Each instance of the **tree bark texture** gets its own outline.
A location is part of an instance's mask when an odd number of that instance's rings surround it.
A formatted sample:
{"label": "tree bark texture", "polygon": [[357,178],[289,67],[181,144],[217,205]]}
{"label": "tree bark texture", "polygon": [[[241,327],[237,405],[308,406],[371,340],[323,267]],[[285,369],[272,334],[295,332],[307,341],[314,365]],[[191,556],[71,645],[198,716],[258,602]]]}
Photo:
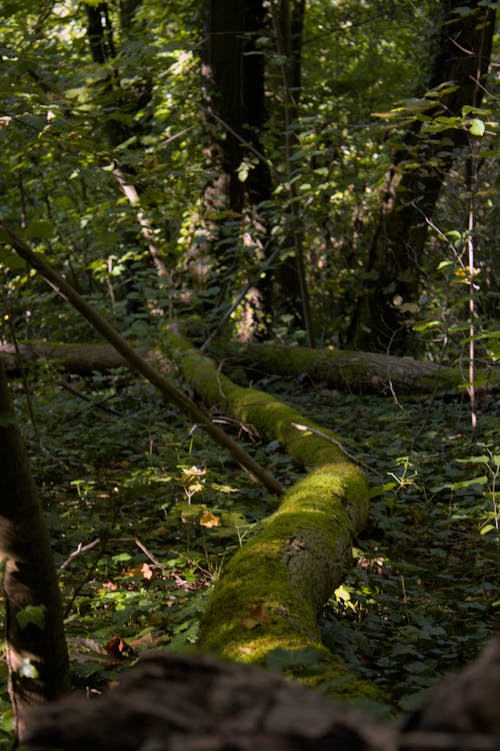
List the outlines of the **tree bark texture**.
{"label": "tree bark texture", "polygon": [[276,311],[294,315],[295,326],[305,329],[309,346],[314,346],[314,335],[303,247],[304,233],[303,222],[300,211],[295,179],[300,170],[296,152],[302,148],[296,133],[301,87],[302,40],[305,7],[305,0],[273,0],[270,4],[275,47],[279,60],[279,75],[275,75],[275,108],[280,122],[278,148],[282,153],[282,157],[286,170],[288,185],[288,205],[285,210],[284,225],[284,238],[281,242],[283,249],[287,254],[285,258],[280,258],[274,273],[276,292],[274,296]]}
{"label": "tree bark texture", "polygon": [[287,681],[283,677],[247,666],[226,664],[207,657],[180,656],[164,653],[151,656],[124,675],[118,687],[104,696],[90,702],[82,699],[68,698],[32,715],[30,743],[54,746],[65,751],[226,751],[269,751],[308,750],[369,751],[365,739],[376,734],[367,720],[362,728],[358,717],[324,697]]}
{"label": "tree bark texture", "polygon": [[[253,255],[253,265],[262,266],[272,254],[270,228],[261,205],[272,197],[271,172],[266,158],[262,137],[266,124],[264,61],[264,51],[258,45],[258,39],[265,34],[266,11],[262,0],[204,0],[205,38],[203,66],[204,122],[207,145],[206,152],[211,178],[205,189],[204,204],[208,234],[201,247],[205,265],[210,266],[213,258],[218,269],[219,303],[223,305],[230,295],[231,277],[250,267],[248,256]],[[270,272],[262,273],[254,271],[249,275],[255,277],[251,291],[252,302],[247,313],[255,336],[261,338],[268,329],[272,314],[272,289]],[[233,249],[246,246],[245,258]],[[246,161],[245,179],[238,168]],[[200,254],[199,248],[192,252],[193,257]]]}
{"label": "tree bark texture", "polygon": [[487,646],[477,660],[430,692],[423,707],[402,722],[377,723],[361,713],[288,681],[278,675],[243,665],[227,664],[205,657],[153,654],[124,675],[118,687],[91,702],[81,697],[69,697],[32,712],[28,739],[32,744],[56,747],[64,751],[215,751],[381,751],[497,751],[500,747],[500,681],[500,640],[497,636]]}
{"label": "tree bark texture", "polygon": [[[243,209],[245,203],[256,204],[268,199],[271,193],[271,182],[269,168],[262,156],[263,152],[260,136],[266,120],[264,92],[264,53],[256,47],[256,38],[263,33],[265,12],[262,0],[205,0],[204,8],[206,41],[204,52],[207,115],[210,122],[210,132],[214,135],[212,157],[217,161],[219,155],[221,172],[227,179],[227,208],[239,214]],[[255,164],[246,181],[240,181],[237,171],[243,159],[252,157]],[[222,131],[223,137],[218,136]]]}
{"label": "tree bark texture", "polygon": [[[428,225],[426,220],[432,217],[443,183],[460,149],[467,146],[469,136],[465,128],[452,128],[432,136],[422,131],[423,120],[413,120],[389,173],[379,219],[374,231],[366,267],[366,282],[355,307],[348,334],[348,343],[356,349],[405,353],[407,344],[406,305],[418,305],[423,255]],[[434,60],[429,90],[448,83],[451,91],[438,98],[437,102],[429,101],[431,117],[461,117],[464,105],[480,107],[491,56],[492,42],[495,25],[495,9],[477,1],[445,0],[439,47]]]}
{"label": "tree bark texture", "polygon": [[0,554],[3,570],[2,588],[5,608],[6,638],[6,655],[9,671],[9,692],[14,713],[16,738],[24,742],[26,727],[26,710],[32,704],[55,699],[69,689],[69,665],[64,632],[61,599],[47,531],[39,498],[32,477],[29,461],[21,434],[17,425],[4,371],[0,363],[0,471],[1,483],[0,506]]}

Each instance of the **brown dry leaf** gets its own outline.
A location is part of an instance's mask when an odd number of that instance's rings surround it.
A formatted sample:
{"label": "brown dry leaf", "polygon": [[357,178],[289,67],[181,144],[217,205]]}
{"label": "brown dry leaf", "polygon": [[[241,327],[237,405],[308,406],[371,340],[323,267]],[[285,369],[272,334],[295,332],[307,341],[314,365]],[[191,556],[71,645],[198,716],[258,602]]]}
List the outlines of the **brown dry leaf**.
{"label": "brown dry leaf", "polygon": [[132,639],[129,643],[133,650],[137,652],[153,649],[159,645],[164,644],[168,641],[168,638],[163,631],[158,630],[156,631],[149,631],[136,639]]}
{"label": "brown dry leaf", "polygon": [[125,642],[122,638],[118,636],[113,636],[105,645],[105,649],[108,654],[113,657],[118,658],[123,658],[129,656],[132,651],[130,645]]}
{"label": "brown dry leaf", "polygon": [[153,579],[155,576],[155,572],[153,567],[149,564],[145,562],[145,563],[142,564],[141,569],[141,573],[144,579],[149,580]]}
{"label": "brown dry leaf", "polygon": [[265,623],[270,623],[271,619],[266,611],[266,607],[264,603],[257,603],[252,609],[249,615],[241,620],[244,626],[249,629],[253,629],[260,624]]}
{"label": "brown dry leaf", "polygon": [[202,526],[209,528],[220,525],[220,517],[213,514],[209,511],[205,511],[200,518],[199,523]]}
{"label": "brown dry leaf", "polygon": [[101,589],[107,590],[110,591],[115,591],[118,589],[118,585],[114,582],[108,581],[109,582],[105,582],[101,585]]}

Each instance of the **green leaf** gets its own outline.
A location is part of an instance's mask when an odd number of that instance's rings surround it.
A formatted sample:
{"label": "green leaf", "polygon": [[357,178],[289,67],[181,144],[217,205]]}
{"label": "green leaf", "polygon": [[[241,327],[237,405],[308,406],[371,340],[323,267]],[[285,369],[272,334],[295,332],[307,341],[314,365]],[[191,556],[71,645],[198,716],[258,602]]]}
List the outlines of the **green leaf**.
{"label": "green leaf", "polygon": [[493,531],[497,528],[493,525],[491,524],[487,524],[481,528],[480,533],[482,535],[486,534],[491,531]]}
{"label": "green leaf", "polygon": [[21,629],[25,629],[30,624],[34,625],[41,629],[45,628],[45,616],[47,609],[45,605],[28,605],[16,614],[16,619]]}
{"label": "green leaf", "polygon": [[52,222],[43,219],[39,220],[35,220],[29,224],[24,235],[28,239],[47,239],[51,238],[54,232],[54,227]]}
{"label": "green leaf", "polygon": [[479,136],[483,136],[485,129],[485,125],[483,121],[477,118],[470,121],[470,125],[469,130],[473,135]]}

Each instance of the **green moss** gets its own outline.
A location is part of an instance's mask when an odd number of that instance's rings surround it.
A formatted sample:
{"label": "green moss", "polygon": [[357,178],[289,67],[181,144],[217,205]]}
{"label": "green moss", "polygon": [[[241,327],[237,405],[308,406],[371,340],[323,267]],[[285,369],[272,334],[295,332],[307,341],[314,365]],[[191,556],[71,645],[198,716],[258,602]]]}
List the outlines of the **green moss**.
{"label": "green moss", "polygon": [[[317,612],[328,593],[340,582],[344,568],[350,563],[351,524],[341,498],[331,482],[335,469],[333,465],[329,471],[324,467],[312,473],[294,486],[285,497],[279,509],[266,520],[263,531],[234,556],[215,589],[201,624],[201,639],[204,646],[231,657],[246,655],[246,659],[261,660],[264,654],[277,647],[288,649],[291,645],[317,644],[320,640]],[[311,582],[311,571],[316,575]]]}
{"label": "green moss", "polygon": [[275,650],[298,653],[309,647],[317,651],[319,664],[307,676],[311,684],[330,681],[338,697],[340,686],[366,696],[368,690],[322,645],[317,619],[318,610],[341,580],[352,559],[351,537],[366,524],[368,512],[368,488],[364,475],[345,455],[332,432],[308,421],[303,431],[293,426],[306,424],[302,414],[259,390],[240,387],[218,372],[211,361],[193,350],[182,337],[167,333],[168,346],[185,378],[198,395],[211,405],[219,404],[269,440],[279,439],[289,454],[304,464],[318,467],[290,489],[283,499],[279,509],[265,521],[262,531],[232,558],[213,592],[200,625],[200,647],[228,658],[248,662],[264,663]]}

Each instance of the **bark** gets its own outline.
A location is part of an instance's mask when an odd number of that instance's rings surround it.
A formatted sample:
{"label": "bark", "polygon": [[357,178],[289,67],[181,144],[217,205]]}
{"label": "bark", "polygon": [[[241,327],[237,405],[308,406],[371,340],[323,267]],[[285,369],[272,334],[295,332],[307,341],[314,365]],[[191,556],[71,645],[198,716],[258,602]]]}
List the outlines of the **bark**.
{"label": "bark", "polygon": [[306,275],[303,243],[304,235],[303,219],[300,212],[296,184],[296,177],[300,169],[295,152],[302,147],[296,136],[296,129],[301,91],[302,36],[305,7],[305,0],[273,0],[270,4],[276,50],[281,61],[276,107],[283,122],[278,148],[282,150],[288,185],[288,202],[283,249],[288,250],[292,249],[293,253],[278,264],[275,273],[276,280],[278,309],[294,315],[295,326],[305,329],[309,346],[314,346],[314,335]]}
{"label": "bark", "polygon": [[[466,128],[453,128],[432,137],[422,132],[422,118],[411,123],[388,177],[379,219],[373,235],[366,270],[366,282],[355,308],[348,333],[348,343],[356,349],[386,351],[390,348],[396,355],[407,351],[408,317],[404,311],[418,304],[424,251],[428,225],[426,220],[432,217],[443,183],[455,159],[468,142]],[[457,84],[456,88],[438,99],[431,111],[431,116],[461,117],[463,106],[480,107],[490,60],[496,10],[475,0],[465,3],[461,0],[445,0],[438,52],[435,56],[429,90],[451,82]]]}
{"label": "bark", "polygon": [[39,360],[47,360],[54,361],[73,373],[84,375],[89,374],[95,371],[101,372],[127,365],[125,359],[112,346],[105,344],[48,343],[36,341],[18,344],[18,353],[14,344],[0,344],[0,359],[9,374],[18,374],[23,366]]}
{"label": "bark", "polygon": [[208,658],[158,654],[147,659],[123,678],[119,687],[101,698],[88,702],[72,698],[53,705],[45,713],[33,712],[30,743],[49,745],[69,751],[147,751],[250,751],[323,750],[330,749],[367,751],[365,739],[373,726],[368,721],[363,730],[355,717],[326,698],[290,683],[280,676],[245,666],[220,663]]}
{"label": "bark", "polygon": [[90,702],[81,697],[63,699],[44,709],[35,709],[31,715],[30,743],[54,746],[63,751],[223,751],[331,751],[396,751],[400,749],[421,749],[431,751],[497,751],[500,747],[500,686],[499,679],[500,641],[497,636],[486,648],[478,660],[431,692],[424,707],[401,723],[375,723],[372,719],[273,674],[240,665],[227,665],[205,657],[176,656],[165,653],[150,656],[125,675],[117,688]]}
{"label": "bark", "polygon": [[272,493],[280,496],[283,492],[281,485],[265,470],[239,445],[232,440],[227,434],[211,421],[210,417],[145,360],[135,349],[117,333],[115,329],[86,302],[63,277],[56,272],[41,256],[33,252],[28,244],[9,229],[4,223],[0,221],[0,228],[4,230],[9,239],[9,243],[17,253],[21,257],[41,274],[50,286],[73,306],[114,348],[124,358],[128,367],[144,376],[162,395],[166,399],[177,407],[211,436],[213,440],[228,451],[238,463],[250,472]]}
{"label": "bark", "polygon": [[[262,0],[224,0],[220,2],[206,0],[204,9],[206,40],[204,60],[205,91],[207,115],[211,122],[210,134],[223,132],[223,137],[217,137],[212,145],[212,156],[220,160],[220,169],[227,179],[227,208],[239,215],[246,203],[255,205],[270,197],[271,185],[269,168],[263,156],[263,148],[260,137],[265,124],[264,64],[263,53],[256,45],[257,36],[264,34],[265,12]],[[240,181],[237,172],[242,160],[251,158],[255,164],[246,181]],[[219,125],[217,129],[213,129],[214,120]]]}
{"label": "bark", "polygon": [[26,712],[29,705],[54,699],[69,690],[69,665],[64,632],[61,599],[47,531],[39,498],[32,477],[28,458],[22,437],[17,425],[4,371],[0,364],[0,473],[2,484],[0,503],[0,554],[3,570],[2,588],[5,608],[6,640],[6,657],[9,670],[9,693],[14,713],[16,738],[23,743],[26,731]]}

